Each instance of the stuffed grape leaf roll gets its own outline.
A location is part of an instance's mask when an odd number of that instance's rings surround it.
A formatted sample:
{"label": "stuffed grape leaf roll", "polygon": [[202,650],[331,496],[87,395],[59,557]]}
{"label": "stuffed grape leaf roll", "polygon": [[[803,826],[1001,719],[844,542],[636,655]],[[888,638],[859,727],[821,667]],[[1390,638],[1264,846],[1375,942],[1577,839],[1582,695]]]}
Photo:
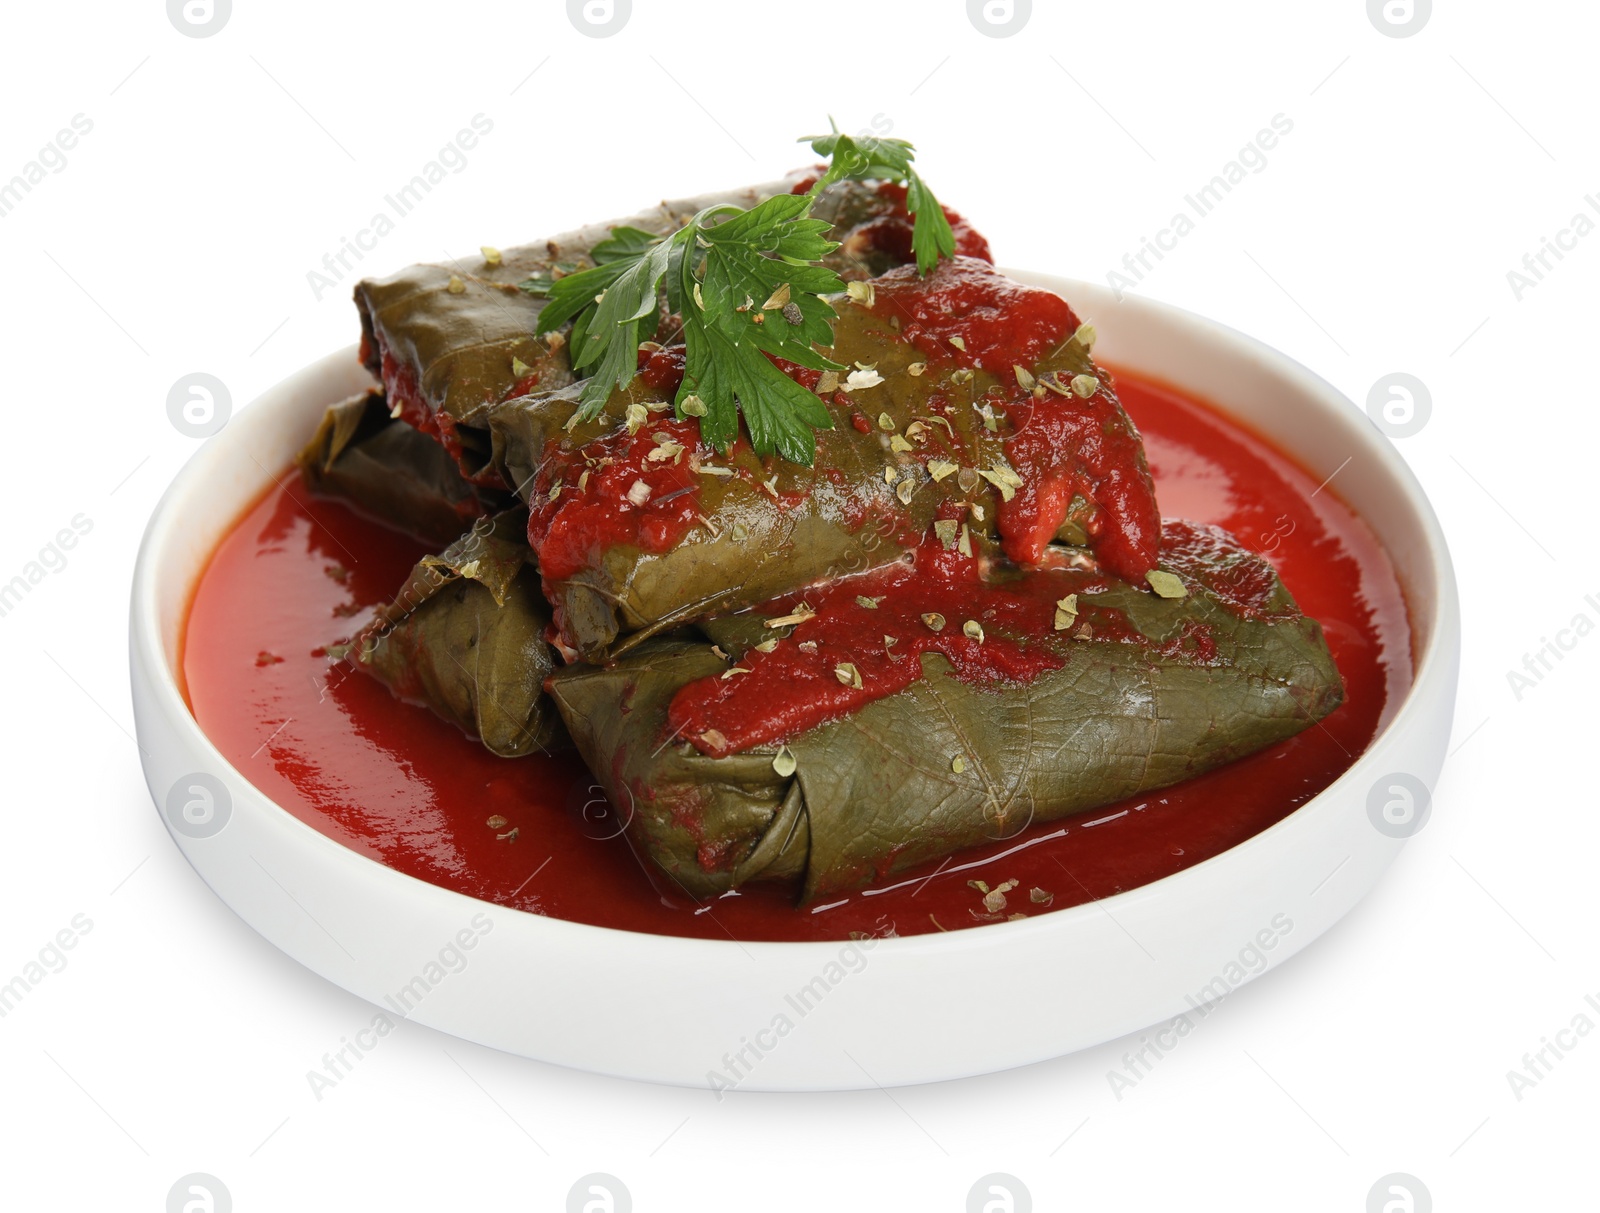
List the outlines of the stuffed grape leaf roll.
{"label": "stuffed grape leaf roll", "polygon": [[846,372],[788,371],[820,396],[834,424],[820,433],[813,467],[756,456],[743,437],[724,455],[702,443],[694,417],[676,418],[668,404],[682,370],[681,354],[673,348],[648,350],[643,372],[594,421],[574,424],[577,388],[514,400],[489,412],[494,460],[530,507],[529,537],[564,645],[586,660],[603,661],[662,628],[738,609],[799,587],[885,564],[918,545],[941,508],[959,505],[973,534],[996,540],[1017,564],[1035,563],[1058,531],[1091,548],[1107,568],[1135,582],[1154,564],[1160,520],[1139,435],[1117,400],[1111,377],[1092,362],[1090,334],[1059,296],[1012,281],[976,259],[957,256],[923,279],[907,266],[861,284],[864,289],[838,298],[831,356]]}
{"label": "stuffed grape leaf roll", "polygon": [[550,619],[524,537],[526,513],[518,509],[476,521],[472,529],[438,555],[423,557],[397,595],[356,638],[344,655],[357,669],[382,681],[398,698],[426,706],[480,740],[492,753],[514,758],[565,744],[564,730],[542,687],[557,661],[545,635]]}
{"label": "stuffed grape leaf roll", "polygon": [[[1344,689],[1316,622],[1303,616],[1268,564],[1213,527],[1168,523],[1155,592],[1111,577],[1081,556],[991,585],[968,559],[929,577],[892,568],[842,583],[837,596],[790,630],[791,617],[757,647],[738,619],[721,635],[728,648],[676,640],[655,640],[612,668],[568,667],[552,677],[548,687],[579,750],[627,824],[636,848],[694,897],[711,897],[757,879],[790,883],[803,904],[847,892],[967,847],[1013,836],[1031,823],[1053,820],[1184,780],[1292,736],[1338,707]],[[966,622],[917,609],[964,585],[972,607]],[[856,610],[870,625],[842,632],[834,611]],[[935,642],[914,642],[919,624]]]}
{"label": "stuffed grape leaf roll", "polygon": [[311,440],[295,459],[305,485],[316,496],[339,499],[374,520],[427,541],[444,544],[454,539],[478,516],[511,503],[506,493],[474,487],[463,478],[452,459],[438,443],[393,417],[382,391],[373,389],[329,407]]}

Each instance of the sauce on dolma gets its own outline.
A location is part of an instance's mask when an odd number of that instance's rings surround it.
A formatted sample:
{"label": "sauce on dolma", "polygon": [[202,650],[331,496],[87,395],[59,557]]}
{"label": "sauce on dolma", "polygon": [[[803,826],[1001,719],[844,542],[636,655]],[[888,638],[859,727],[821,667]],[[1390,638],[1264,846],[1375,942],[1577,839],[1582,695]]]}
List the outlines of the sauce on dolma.
{"label": "sauce on dolma", "polygon": [[[1212,664],[1218,648],[1209,626],[1193,622],[1160,643],[1145,636],[1119,611],[1096,598],[1119,584],[1078,549],[1053,549],[1045,566],[1023,571],[994,565],[953,510],[907,559],[758,606],[744,616],[762,644],[733,655],[731,669],[694,680],[675,693],[667,714],[667,732],[715,758],[786,740],[903,690],[925,677],[921,655],[939,653],[960,682],[997,689],[1023,686],[1073,660],[1073,650],[1091,638],[1136,646],[1196,665]],[[1212,559],[1201,526],[1171,521],[1163,567],[1199,584]],[[1242,566],[1227,577],[1228,607],[1237,615],[1262,617],[1271,581]],[[1264,584],[1238,587],[1237,573]],[[762,627],[767,620],[795,621]]]}
{"label": "sauce on dolma", "polygon": [[[858,554],[849,568],[884,564],[919,544],[940,503],[961,502],[973,533],[997,535],[1008,558],[1020,565],[1036,565],[1057,533],[1067,531],[1113,574],[1139,585],[1156,562],[1161,522],[1139,434],[1118,403],[1111,375],[1092,362],[1079,320],[1058,294],[1012,280],[981,260],[956,256],[920,278],[913,267],[898,267],[870,280],[870,293],[836,300],[832,356],[845,369],[823,372],[773,358],[779,368],[822,400],[835,424],[819,434],[815,468],[755,457],[742,434],[723,455],[704,443],[693,420],[675,421],[670,402],[682,369],[676,347],[641,349],[641,387],[613,397],[601,418],[573,427],[557,425],[551,404],[512,404],[496,423],[514,427],[520,409],[549,417],[544,441],[516,438],[537,453],[518,490],[529,503],[529,543],[535,553],[562,644],[598,662],[589,605],[568,609],[591,593],[613,614],[634,611],[649,626],[664,609],[731,585],[753,591],[725,611],[819,579],[843,550]],[[652,580],[639,571],[670,552],[680,598],[637,600]],[[759,594],[738,573],[752,553],[788,560],[769,565]],[[723,533],[752,540],[732,560]],[[806,538],[812,521],[826,529],[829,547]],[[722,544],[720,556],[708,556],[701,543]]]}

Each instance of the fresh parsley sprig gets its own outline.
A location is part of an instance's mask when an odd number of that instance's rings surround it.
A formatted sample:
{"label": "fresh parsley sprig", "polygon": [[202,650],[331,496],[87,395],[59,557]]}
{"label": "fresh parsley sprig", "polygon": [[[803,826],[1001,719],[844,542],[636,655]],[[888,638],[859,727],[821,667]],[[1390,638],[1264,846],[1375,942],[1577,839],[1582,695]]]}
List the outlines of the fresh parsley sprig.
{"label": "fresh parsley sprig", "polygon": [[907,209],[914,216],[913,247],[921,274],[931,270],[940,256],[954,255],[954,236],[940,206],[911,164],[915,149],[905,140],[847,136],[835,131],[804,140],[831,163],[807,195],[778,194],[747,210],[726,203],[703,210],[676,232],[662,237],[621,225],[591,250],[594,266],[556,279],[542,276],[523,281],[522,289],[548,299],[535,328],[539,336],[572,322],[569,346],[573,370],[588,373],[579,397],[578,420],[597,417],[613,391],[627,386],[637,374],[637,347],[656,331],[663,285],[668,311],[682,316],[687,370],[675,400],[677,415],[699,417],[703,440],[725,453],[736,437],[741,411],[755,451],[810,466],[815,460],[815,431],[832,427],[831,417],[817,396],[777,369],[767,354],[816,371],[844,368],[816,351],[832,344],[832,307],[822,296],[843,290],[844,282],[820,261],[838,246],[825,238],[829,223],[809,217],[817,195],[830,184],[846,178],[877,177],[899,180],[907,186]]}
{"label": "fresh parsley sprig", "polygon": [[682,316],[687,370],[676,400],[678,416],[699,416],[704,440],[725,452],[737,435],[739,411],[743,411],[754,449],[810,466],[815,457],[815,429],[831,427],[830,415],[817,397],[779,370],[765,355],[771,354],[812,369],[842,369],[814,348],[831,344],[833,308],[820,296],[844,289],[842,279],[818,262],[837,246],[823,237],[830,224],[808,217],[813,200],[809,195],[777,195],[746,211],[731,205],[708,208],[671,236],[660,238],[622,227],[594,250],[598,265],[563,277],[543,289],[549,298],[535,328],[540,335],[573,321],[570,347],[573,370],[589,372],[579,398],[579,419],[596,417],[614,389],[627,386],[636,374],[638,344],[654,332],[663,283],[669,310]]}
{"label": "fresh parsley sprig", "polygon": [[828,135],[804,137],[800,142],[809,143],[817,154],[829,160],[829,170],[812,186],[813,197],[838,180],[868,178],[890,179],[901,182],[907,189],[906,206],[913,219],[912,249],[917,261],[919,273],[924,276],[932,270],[940,257],[952,257],[955,251],[954,234],[942,207],[912,164],[915,154],[914,146],[906,140],[861,135],[854,137],[841,133],[835,125]]}
{"label": "fresh parsley sprig", "polygon": [[[557,278],[547,274],[531,277],[519,285],[528,293],[545,296],[548,300],[540,315],[536,332],[541,336],[571,321],[575,322],[571,340],[575,346],[583,341],[583,332],[601,297],[617,280],[663,239],[659,236],[623,224],[612,229],[610,236],[596,243],[589,252],[595,266]],[[640,341],[647,340],[656,328],[653,318],[648,315],[640,320]]]}
{"label": "fresh parsley sprig", "polygon": [[703,403],[702,437],[724,452],[738,434],[738,412],[742,411],[757,454],[775,453],[809,467],[815,459],[815,431],[832,427],[831,417],[817,396],[776,367],[767,354],[816,371],[843,368],[815,349],[832,345],[833,307],[821,296],[845,289],[836,272],[817,263],[838,245],[825,239],[828,222],[810,218],[810,196],[777,195],[746,211],[719,207],[729,217],[713,225],[698,217],[688,226],[674,284],[669,281],[668,306],[683,315],[687,371],[676,401],[681,415],[691,397]]}

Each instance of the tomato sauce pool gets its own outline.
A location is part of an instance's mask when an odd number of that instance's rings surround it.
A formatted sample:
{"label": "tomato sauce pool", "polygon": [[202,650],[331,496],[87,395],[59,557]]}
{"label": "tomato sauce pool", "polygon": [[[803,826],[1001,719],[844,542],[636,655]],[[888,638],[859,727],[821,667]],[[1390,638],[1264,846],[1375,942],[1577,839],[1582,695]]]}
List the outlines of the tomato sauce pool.
{"label": "tomato sauce pool", "polygon": [[[1412,676],[1409,625],[1393,567],[1372,534],[1336,495],[1261,440],[1171,388],[1123,372],[1116,377],[1121,399],[1143,434],[1163,514],[1217,524],[1272,561],[1306,613],[1320,620],[1347,687],[1347,702],[1318,726],[1248,758],[1175,787],[1029,830],[831,904],[796,909],[787,890],[755,886],[698,904],[635,856],[603,796],[575,754],[501,759],[423,708],[395,701],[379,682],[328,661],[323,646],[350,635],[393,595],[424,548],[332,502],[308,498],[293,476],[261,497],[222,541],[194,593],[182,663],[189,705],[203,729],[240,774],[302,821],[362,854],[426,881],[516,909],[609,927],[671,935],[746,940],[844,939],[855,932],[920,934],[1062,909],[1148,883],[1220,853],[1274,824],[1332,782],[1367,746],[1398,705]],[[1015,879],[1003,914],[990,914],[974,881],[993,887]]]}

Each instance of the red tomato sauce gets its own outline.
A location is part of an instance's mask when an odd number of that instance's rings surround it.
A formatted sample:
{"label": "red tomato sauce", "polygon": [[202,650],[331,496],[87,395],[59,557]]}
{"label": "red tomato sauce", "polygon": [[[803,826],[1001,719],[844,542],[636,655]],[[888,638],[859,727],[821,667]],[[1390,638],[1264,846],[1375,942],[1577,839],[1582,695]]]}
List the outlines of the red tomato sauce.
{"label": "red tomato sauce", "polygon": [[[1412,678],[1410,629],[1393,567],[1372,534],[1336,495],[1267,444],[1176,391],[1123,372],[1116,378],[1121,399],[1142,433],[1165,516],[1219,524],[1273,563],[1305,612],[1321,621],[1347,688],[1347,702],[1317,727],[1236,763],[1180,785],[970,850],[882,887],[800,911],[785,890],[756,886],[698,905],[634,856],[609,807],[575,754],[501,759],[424,709],[395,701],[378,682],[327,661],[323,646],[353,633],[394,593],[424,548],[332,502],[309,499],[292,476],[263,496],[221,542],[194,593],[182,662],[188,700],[199,723],[240,774],[298,818],[361,854],[432,883],[517,909],[613,928],[716,939],[763,940],[845,939],[853,932],[919,934],[1060,909],[1143,885],[1222,852],[1282,819],[1344,772],[1395,711]],[[974,879],[992,887],[1016,879],[1004,914],[988,913]],[[1048,905],[1029,900],[1034,887],[1049,895]]]}
{"label": "red tomato sauce", "polygon": [[[711,675],[689,683],[674,695],[667,714],[666,733],[684,738],[715,758],[792,737],[902,690],[922,678],[921,654],[936,651],[950,662],[957,677],[981,685],[1024,684],[1065,664],[1055,637],[1049,633],[1055,602],[1072,592],[1104,588],[1104,577],[1044,569],[1012,584],[985,584],[977,556],[946,549],[936,535],[917,549],[915,566],[900,562],[781,599],[762,610],[769,617],[789,617],[804,604],[808,615],[770,653],[753,649],[739,657],[736,675]],[[968,635],[966,622],[978,623],[980,633]]]}
{"label": "red tomato sauce", "polygon": [[[1191,621],[1167,641],[1156,643],[1133,628],[1121,611],[1091,603],[1116,582],[1097,567],[1083,567],[1064,555],[1016,577],[985,577],[978,552],[957,529],[960,506],[949,504],[946,536],[933,531],[914,553],[914,563],[903,561],[784,597],[755,610],[764,617],[796,619],[792,632],[765,652],[751,648],[732,670],[694,680],[675,692],[662,734],[687,740],[713,758],[787,740],[903,690],[924,677],[920,657],[931,652],[945,657],[955,678],[977,686],[1020,687],[1067,664],[1078,631],[1202,666],[1216,659],[1217,645],[1209,627]],[[1165,567],[1211,588],[1209,529],[1173,519],[1166,528]],[[1245,566],[1213,588],[1221,600],[1241,616],[1262,618],[1273,587],[1269,569]],[[1071,628],[1055,625],[1058,606],[1071,603]]]}
{"label": "red tomato sauce", "polygon": [[[1072,395],[1070,402],[1042,386],[1031,391],[1012,379],[1009,393],[990,389],[988,403],[1015,428],[1004,442],[1008,460],[1021,474],[1021,485],[999,506],[997,521],[1007,555],[1021,565],[1036,565],[1067,514],[1074,496],[1082,498],[1092,512],[1085,525],[1102,566],[1124,579],[1138,583],[1155,564],[1160,541],[1160,516],[1141,462],[1139,438],[1120,417],[1116,399],[1098,382],[1087,399]],[[898,332],[884,336],[907,342],[934,363],[980,368],[1008,379],[1014,367],[1033,368],[1041,355],[1075,333],[1080,322],[1068,304],[1053,292],[1015,282],[982,261],[959,257],[942,261],[924,278],[911,266],[898,267],[873,280],[877,296],[902,323]],[[816,380],[800,379],[809,388]]]}
{"label": "red tomato sauce", "polygon": [[[662,415],[632,434],[625,428],[579,447],[567,448],[557,441],[548,443],[533,488],[528,529],[529,544],[537,556],[542,577],[549,585],[571,577],[597,561],[610,546],[627,544],[649,553],[669,552],[699,520],[699,474],[692,459],[711,453],[699,443],[699,424]],[[674,444],[662,450],[660,439]]]}
{"label": "red tomato sauce", "polygon": [[1053,394],[1011,405],[1006,413],[1017,429],[1005,442],[1011,466],[1023,470],[1023,482],[1012,498],[1001,503],[996,517],[1007,555],[1020,564],[1037,565],[1076,496],[1086,503],[1091,513],[1084,525],[1099,562],[1118,577],[1138,584],[1155,565],[1161,541],[1161,513],[1140,459],[1140,439],[1119,415],[1116,402],[1101,384],[1090,398],[1069,405]]}
{"label": "red tomato sauce", "polygon": [[872,280],[877,298],[887,305],[885,312],[903,320],[897,336],[935,364],[974,367],[1004,376],[1016,365],[1032,367],[1043,354],[1074,333],[1080,324],[1067,302],[1053,292],[1021,283],[996,271],[987,262],[960,257],[942,260],[924,277],[914,265],[901,265]]}

